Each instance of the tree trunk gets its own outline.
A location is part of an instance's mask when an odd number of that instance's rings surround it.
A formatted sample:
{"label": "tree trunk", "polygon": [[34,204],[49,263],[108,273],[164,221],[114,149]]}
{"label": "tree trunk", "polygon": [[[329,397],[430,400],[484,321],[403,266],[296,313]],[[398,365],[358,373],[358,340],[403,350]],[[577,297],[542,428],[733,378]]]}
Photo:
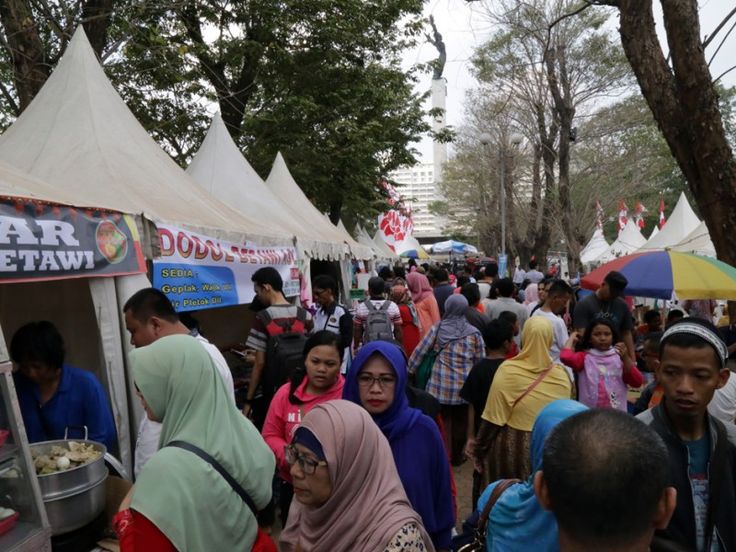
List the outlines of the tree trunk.
{"label": "tree trunk", "polygon": [[622,0],[610,3],[620,8],[620,32],[624,50],[639,83],[641,90],[670,149],[686,179],[708,228],[719,259],[736,266],[736,242],[733,238],[736,221],[736,163],[726,138],[718,103],[718,96],[708,68],[701,40],[697,0],[662,0],[664,21],[673,67],[669,67],[660,46],[656,32],[651,0]]}
{"label": "tree trunk", "polygon": [[84,22],[84,30],[93,49],[100,59],[104,49],[107,44],[108,37],[107,33],[111,19],[113,8],[113,0],[87,0],[84,5],[82,12],[82,19]]}
{"label": "tree trunk", "polygon": [[13,74],[16,92],[19,100],[19,114],[27,107],[46,81],[50,73],[50,67],[45,62],[45,56],[43,44],[38,34],[30,4],[24,0],[0,0],[0,19],[5,30],[5,37],[12,59],[14,69]]}
{"label": "tree trunk", "polygon": [[544,112],[544,106],[540,105],[537,109],[537,120],[542,156],[544,176],[544,198],[542,209],[541,221],[537,231],[532,249],[534,254],[538,258],[545,258],[551,242],[551,222],[555,212],[555,202],[556,196],[554,167],[557,157],[557,153],[555,149],[555,143],[559,129],[559,124],[554,116],[548,129]]}
{"label": "tree trunk", "polygon": [[566,62],[566,51],[562,48],[550,49],[545,52],[545,62],[548,80],[555,108],[560,124],[558,152],[558,191],[560,214],[563,231],[566,240],[568,263],[570,273],[577,272],[579,264],[580,243],[578,243],[573,221],[569,189],[570,147],[570,137],[575,110],[572,100]]}

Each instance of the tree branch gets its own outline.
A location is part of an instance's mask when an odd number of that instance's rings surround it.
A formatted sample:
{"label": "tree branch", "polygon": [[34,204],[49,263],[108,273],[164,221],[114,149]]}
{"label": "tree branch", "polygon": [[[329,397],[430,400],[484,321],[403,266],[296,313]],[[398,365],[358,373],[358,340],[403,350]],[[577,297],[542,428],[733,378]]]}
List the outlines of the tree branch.
{"label": "tree branch", "polygon": [[705,39],[703,43],[704,50],[712,41],[715,37],[725,25],[732,16],[736,15],[736,7],[730,12],[729,12],[723,20],[719,24],[715,29],[712,34]]}
{"label": "tree branch", "polygon": [[736,69],[736,66],[733,66],[722,73],[715,79],[713,80],[714,84],[718,82],[721,78],[732,71]]}

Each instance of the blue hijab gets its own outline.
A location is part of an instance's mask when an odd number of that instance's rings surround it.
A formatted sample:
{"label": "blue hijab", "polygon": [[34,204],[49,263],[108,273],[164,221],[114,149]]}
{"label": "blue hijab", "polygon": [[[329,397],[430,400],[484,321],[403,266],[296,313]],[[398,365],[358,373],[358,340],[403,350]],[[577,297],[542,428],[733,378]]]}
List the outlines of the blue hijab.
{"label": "blue hijab", "polygon": [[[532,433],[531,454],[532,473],[527,481],[512,486],[506,490],[493,508],[489,520],[486,547],[488,552],[523,551],[537,552],[542,551],[559,551],[557,524],[553,514],[543,509],[536,499],[533,487],[534,474],[542,468],[543,450],[546,439],[555,427],[565,419],[586,410],[586,406],[576,401],[568,400],[556,400],[542,409],[535,421]],[[485,506],[497,482],[486,489],[478,501],[479,511]]]}
{"label": "blue hijab", "polygon": [[343,393],[343,398],[362,406],[360,399],[358,376],[363,367],[370,358],[377,354],[383,356],[393,369],[396,375],[397,380],[394,390],[394,401],[387,411],[382,414],[372,417],[387,438],[391,442],[408,432],[422,415],[421,411],[410,407],[406,394],[406,388],[408,380],[407,363],[405,356],[399,347],[391,343],[383,341],[375,341],[367,344],[362,347],[353,361],[347,375]]}
{"label": "blue hijab", "polygon": [[442,438],[435,422],[419,410],[409,406],[406,391],[408,377],[406,356],[395,344],[375,340],[363,346],[354,360],[347,375],[342,397],[361,406],[357,376],[370,358],[377,354],[385,358],[392,367],[397,377],[393,404],[382,414],[372,417],[389,441],[399,476],[413,508],[421,516],[423,524],[431,538],[435,549],[450,549],[452,527],[456,524],[451,490],[450,469]]}

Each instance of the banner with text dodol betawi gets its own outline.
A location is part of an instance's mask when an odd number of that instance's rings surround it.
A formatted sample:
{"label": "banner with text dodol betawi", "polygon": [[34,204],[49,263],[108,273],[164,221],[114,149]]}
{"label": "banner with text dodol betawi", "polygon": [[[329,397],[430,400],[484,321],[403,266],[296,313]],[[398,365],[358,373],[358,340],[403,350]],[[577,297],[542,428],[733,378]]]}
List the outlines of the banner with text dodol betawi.
{"label": "banner with text dodol betawi", "polygon": [[265,266],[272,266],[280,273],[284,282],[284,293],[287,297],[299,294],[299,277],[295,247],[260,247],[250,243],[240,245],[197,234],[179,228],[157,224],[162,256],[153,262],[153,286],[166,294],[178,312],[249,303],[255,298],[254,287],[251,278],[255,271]]}

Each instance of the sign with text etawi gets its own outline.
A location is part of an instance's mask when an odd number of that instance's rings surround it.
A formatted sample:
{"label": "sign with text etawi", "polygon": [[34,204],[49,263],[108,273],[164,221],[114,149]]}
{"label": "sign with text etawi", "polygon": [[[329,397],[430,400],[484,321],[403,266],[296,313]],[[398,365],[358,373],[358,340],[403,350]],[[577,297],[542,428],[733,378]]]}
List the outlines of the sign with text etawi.
{"label": "sign with text etawi", "polygon": [[145,265],[134,217],[111,211],[88,209],[80,209],[27,199],[0,197],[0,283],[62,279],[85,277],[108,277],[145,272]]}

